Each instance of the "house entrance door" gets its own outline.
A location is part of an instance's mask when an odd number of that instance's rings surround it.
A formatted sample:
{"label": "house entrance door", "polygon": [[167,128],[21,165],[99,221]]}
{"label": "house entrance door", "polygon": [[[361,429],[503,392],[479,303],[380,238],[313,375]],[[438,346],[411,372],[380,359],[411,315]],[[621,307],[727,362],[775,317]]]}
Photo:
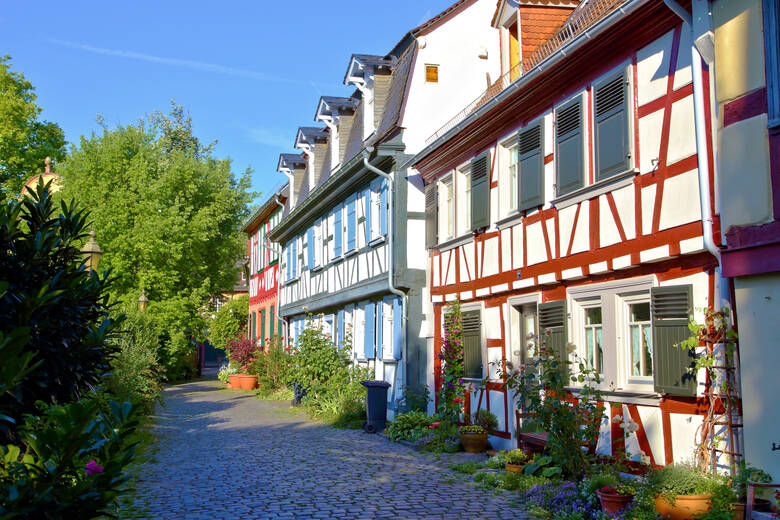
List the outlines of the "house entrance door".
{"label": "house entrance door", "polygon": [[[512,343],[511,360],[516,370],[525,365],[527,370],[527,363],[535,357],[538,340],[537,303],[529,303],[512,307]],[[515,421],[515,432],[522,432],[522,412],[520,406],[519,394],[512,398]]]}

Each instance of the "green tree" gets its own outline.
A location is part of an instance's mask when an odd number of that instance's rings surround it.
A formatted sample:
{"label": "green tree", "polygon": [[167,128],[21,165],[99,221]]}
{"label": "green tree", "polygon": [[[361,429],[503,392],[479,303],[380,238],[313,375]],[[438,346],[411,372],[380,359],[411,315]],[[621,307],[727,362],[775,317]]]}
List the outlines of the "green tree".
{"label": "green tree", "polygon": [[63,196],[75,198],[91,210],[98,242],[105,252],[100,268],[111,268],[116,277],[113,296],[127,302],[135,302],[144,288],[150,301],[148,312],[158,322],[163,345],[159,355],[169,379],[187,376],[194,350],[190,336],[201,336],[205,323],[202,310],[211,296],[232,285],[237,274],[235,264],[244,251],[245,243],[239,231],[240,224],[247,216],[247,203],[254,194],[249,192],[249,169],[239,176],[233,174],[230,160],[213,158],[211,145],[204,147],[193,134],[191,119],[180,106],[174,105],[169,115],[157,112],[133,125],[104,128],[102,134],[83,137],[59,170],[64,179]]}
{"label": "green tree", "polygon": [[21,73],[10,71],[11,58],[7,55],[0,58],[0,186],[14,194],[18,193],[26,179],[43,171],[45,157],[50,156],[55,162],[65,158],[65,141],[62,129],[57,124],[37,119],[42,110],[37,104],[33,86]]}
{"label": "green tree", "polygon": [[215,348],[225,349],[229,341],[233,340],[240,335],[246,335],[249,308],[248,295],[243,295],[231,300],[221,307],[209,322],[209,330],[208,334],[210,342]]}

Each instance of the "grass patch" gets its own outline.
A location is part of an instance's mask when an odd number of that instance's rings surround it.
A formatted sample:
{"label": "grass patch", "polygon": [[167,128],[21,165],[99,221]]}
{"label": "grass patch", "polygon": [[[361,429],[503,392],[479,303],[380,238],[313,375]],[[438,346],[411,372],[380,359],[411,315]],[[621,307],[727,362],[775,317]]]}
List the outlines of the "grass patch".
{"label": "grass patch", "polygon": [[478,469],[481,469],[485,465],[472,461],[455,464],[448,466],[455,472],[468,475],[472,475],[476,473]]}
{"label": "grass patch", "polygon": [[258,399],[265,401],[292,401],[295,392],[287,388],[281,388],[277,389],[269,388],[261,388],[256,391],[256,394]]}

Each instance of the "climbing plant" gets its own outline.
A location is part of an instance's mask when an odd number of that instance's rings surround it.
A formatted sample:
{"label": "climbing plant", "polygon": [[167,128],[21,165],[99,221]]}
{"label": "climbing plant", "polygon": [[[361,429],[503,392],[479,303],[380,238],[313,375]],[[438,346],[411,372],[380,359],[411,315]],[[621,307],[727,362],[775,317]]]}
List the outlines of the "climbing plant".
{"label": "climbing plant", "polygon": [[440,379],[441,383],[439,398],[438,413],[456,421],[462,410],[462,396],[464,392],[463,384],[464,368],[462,320],[460,305],[457,300],[445,310],[444,317],[444,338],[442,348],[439,357],[441,361]]}

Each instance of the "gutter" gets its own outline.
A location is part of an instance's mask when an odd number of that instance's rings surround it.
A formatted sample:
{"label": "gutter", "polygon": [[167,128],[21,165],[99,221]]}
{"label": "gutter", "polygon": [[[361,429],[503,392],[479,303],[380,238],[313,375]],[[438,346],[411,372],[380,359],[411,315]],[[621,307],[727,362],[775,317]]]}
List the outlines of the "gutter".
{"label": "gutter", "polygon": [[390,291],[401,298],[402,306],[401,326],[402,346],[402,355],[404,371],[402,380],[406,383],[407,379],[407,314],[408,298],[405,292],[397,288],[394,284],[394,280],[393,276],[394,272],[394,228],[393,224],[394,220],[394,200],[393,196],[395,183],[394,182],[395,172],[387,173],[370,164],[369,159],[369,154],[375,149],[371,146],[367,146],[362,152],[364,167],[370,171],[382,177],[388,181],[388,205],[389,209],[387,217],[388,225],[387,229],[388,235],[388,257],[387,261],[388,283]]}
{"label": "gutter", "polygon": [[410,167],[419,162],[476,120],[480,118],[490,109],[502,102],[516,91],[524,87],[539,76],[543,71],[553,67],[560,61],[577,50],[585,43],[597,36],[650,1],[651,0],[628,0],[627,2],[616,8],[593,26],[570,42],[560,48],[547,58],[522,75],[497,95],[470,114],[462,121],[449,130],[443,135],[423,149],[401,166],[402,169]]}

